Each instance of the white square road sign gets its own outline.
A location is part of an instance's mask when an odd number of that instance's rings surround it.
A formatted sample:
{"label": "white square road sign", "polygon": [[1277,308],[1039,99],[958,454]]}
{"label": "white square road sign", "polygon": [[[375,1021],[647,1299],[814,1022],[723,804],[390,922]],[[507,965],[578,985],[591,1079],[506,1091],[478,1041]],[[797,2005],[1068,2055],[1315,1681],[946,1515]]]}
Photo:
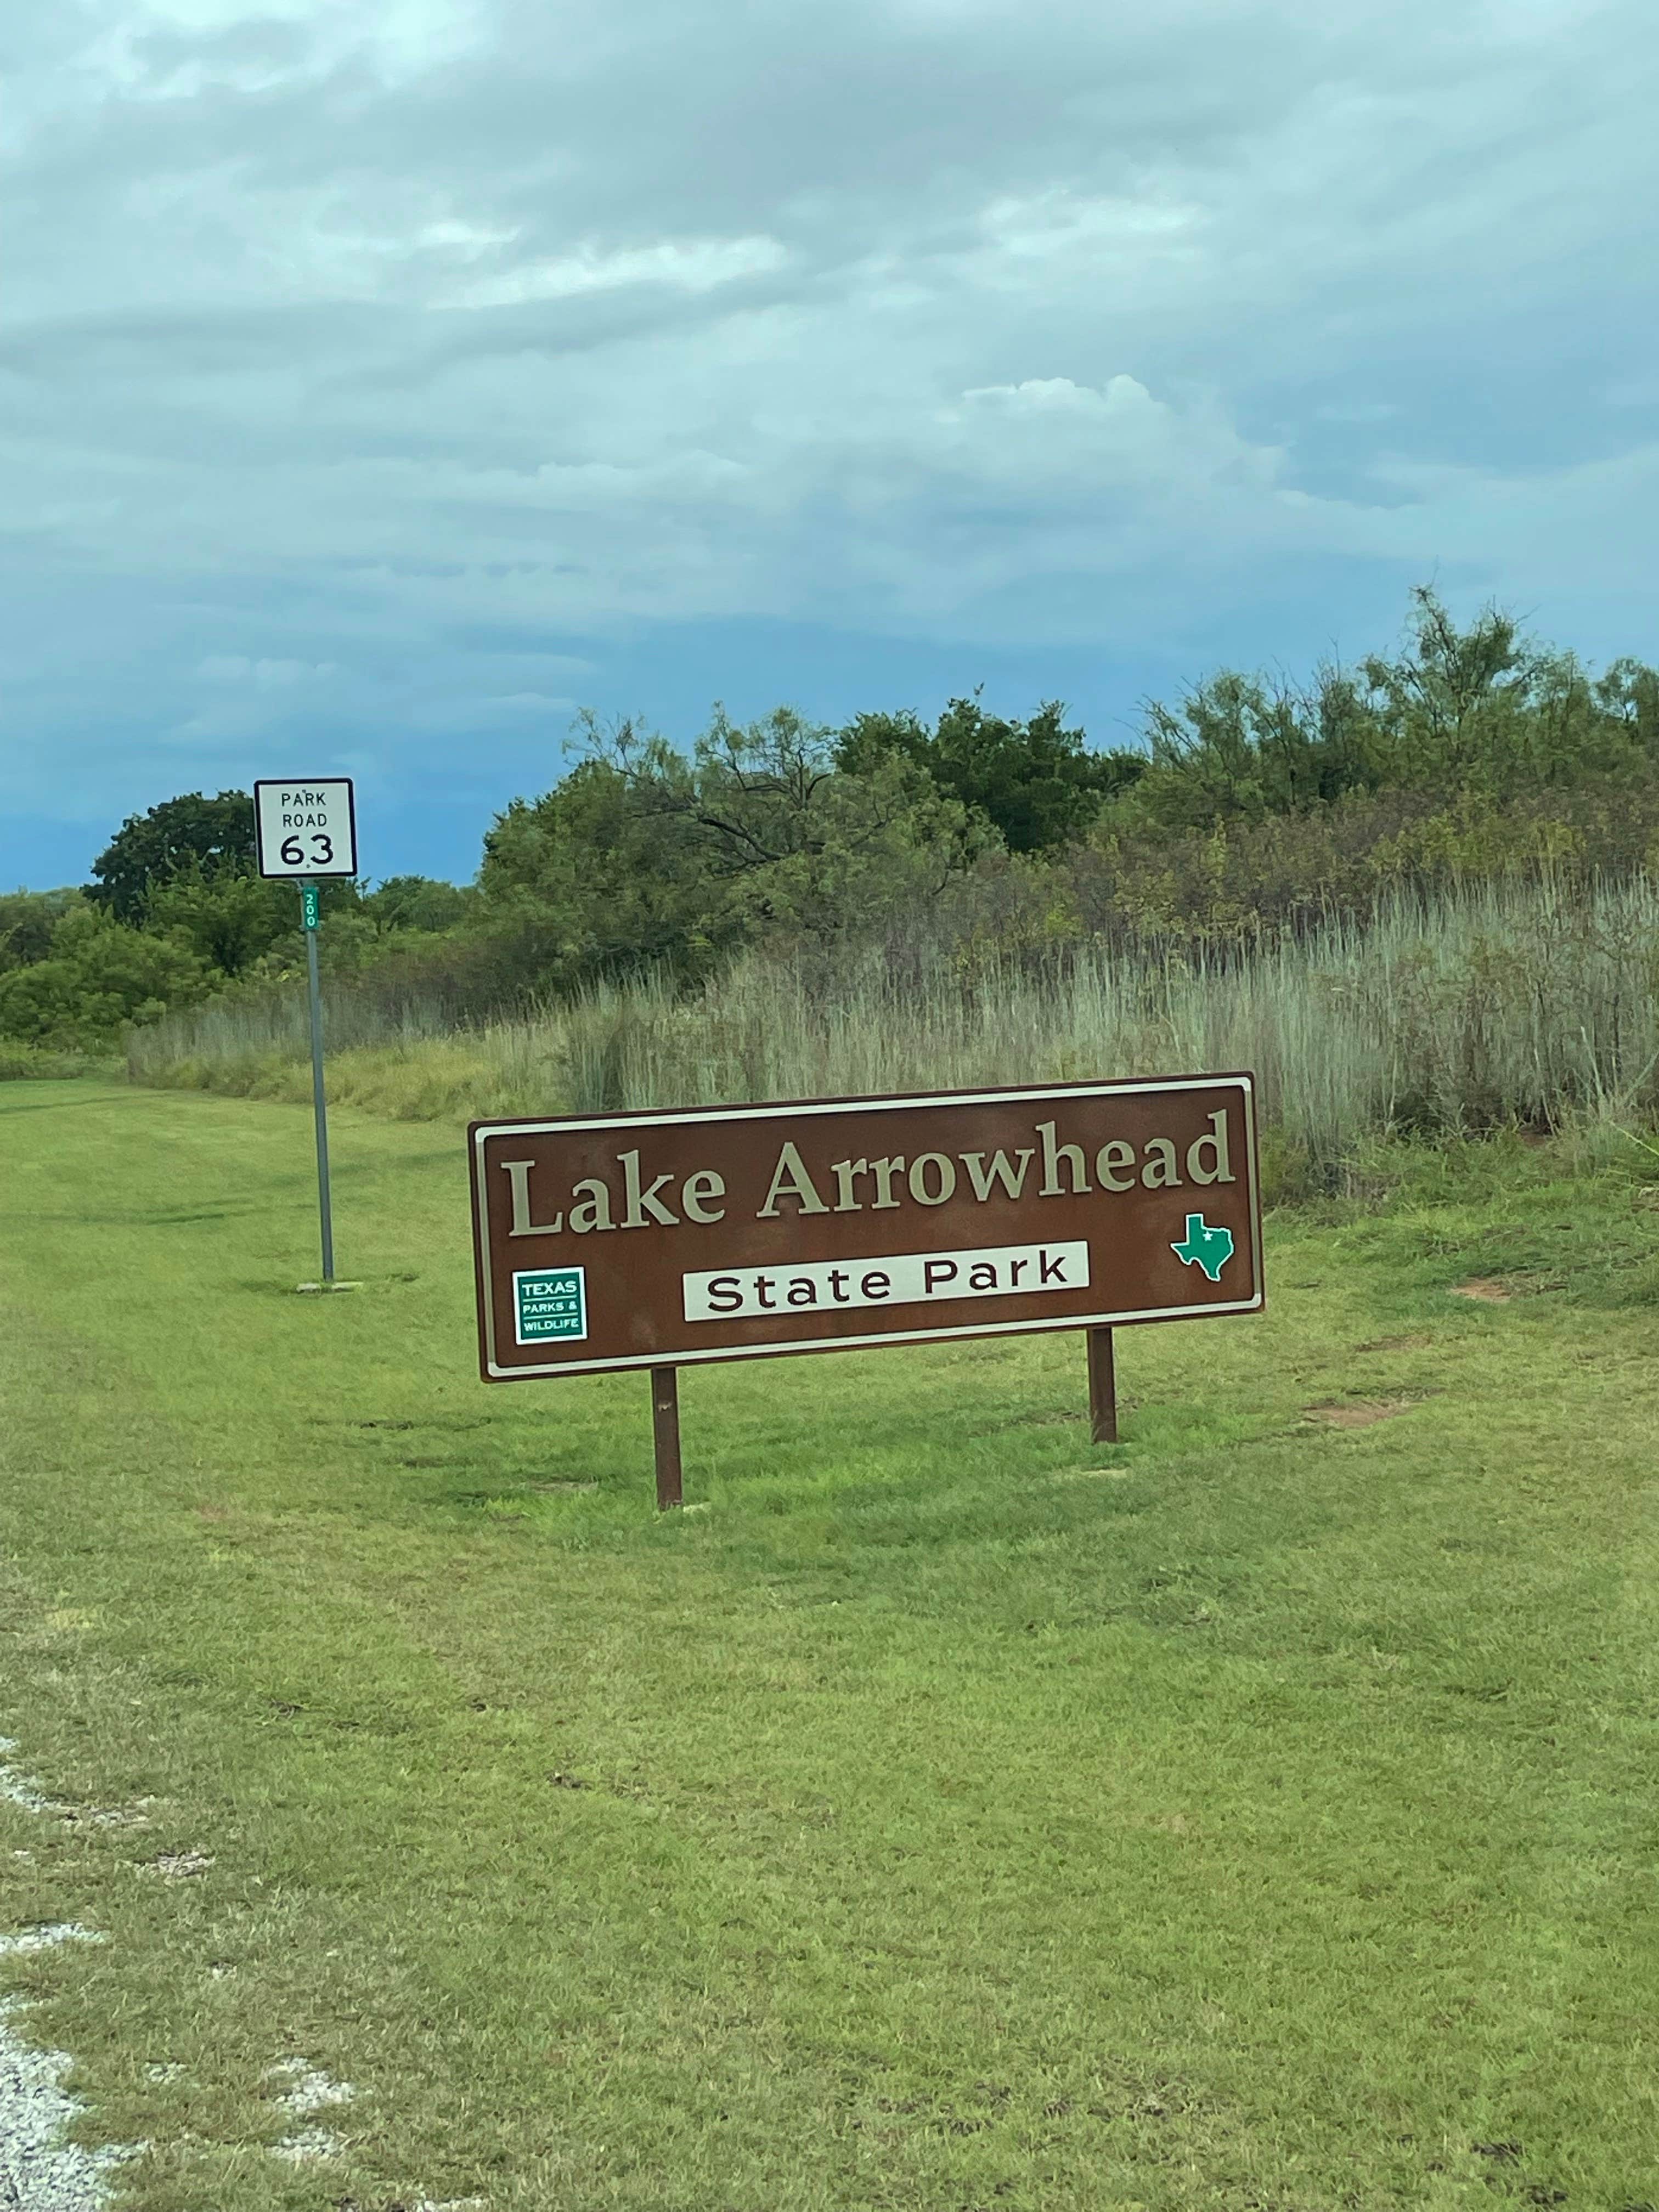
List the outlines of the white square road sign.
{"label": "white square road sign", "polygon": [[267,878],[312,878],[354,877],[357,872],[353,786],[349,778],[257,780],[253,786],[259,873]]}

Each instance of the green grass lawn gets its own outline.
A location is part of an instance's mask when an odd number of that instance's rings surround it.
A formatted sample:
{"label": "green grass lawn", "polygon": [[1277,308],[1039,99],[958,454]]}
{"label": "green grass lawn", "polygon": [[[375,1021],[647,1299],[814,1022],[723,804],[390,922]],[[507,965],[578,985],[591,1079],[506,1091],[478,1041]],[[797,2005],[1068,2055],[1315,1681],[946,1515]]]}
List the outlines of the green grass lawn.
{"label": "green grass lawn", "polygon": [[[479,2195],[493,2206],[737,2212],[893,2206],[923,2212],[1282,2212],[1561,2203],[1587,2212],[1659,2203],[1659,1217],[1638,1187],[1655,1163],[1569,1179],[1552,1152],[1506,1145],[1409,1164],[1388,1203],[1271,1219],[1266,1316],[1122,1332],[1123,1445],[1090,1446],[1078,1336],[764,1362],[683,1377],[688,1514],[653,1516],[645,1376],[486,1388],[476,1381],[464,1148],[456,1135],[340,1115],[335,1133],[341,1298],[294,1296],[316,1267],[309,1118],[296,1108],[81,1084],[0,1087],[0,1730],[52,1796],[143,1821],[48,1819],[0,1800],[0,1930],[74,1920],[109,1938],[5,1960],[9,1984],[41,1999],[29,2032],[76,2055],[87,2141],[144,2141],[121,2185],[148,2212],[392,2206]],[[341,2154],[291,2166],[271,2068],[300,2058],[357,2090],[319,2118]],[[1507,1303],[1454,1295],[1472,1277],[1509,1285]]]}

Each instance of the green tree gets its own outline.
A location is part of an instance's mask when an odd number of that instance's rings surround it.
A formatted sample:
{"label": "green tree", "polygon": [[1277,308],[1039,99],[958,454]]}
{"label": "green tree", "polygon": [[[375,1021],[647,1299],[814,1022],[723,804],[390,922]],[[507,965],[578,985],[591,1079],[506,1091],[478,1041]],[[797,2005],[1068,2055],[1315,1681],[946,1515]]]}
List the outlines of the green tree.
{"label": "green tree", "polygon": [[164,883],[150,887],[141,908],[144,928],[182,942],[202,961],[229,978],[240,975],[298,927],[297,897],[293,885],[228,866],[213,874],[194,860]]}
{"label": "green tree", "polygon": [[1154,702],[1146,709],[1150,766],[1133,791],[1111,811],[1110,829],[1123,834],[1206,830],[1221,823],[1257,823],[1327,806],[1350,795],[1390,791],[1432,793],[1445,800],[1465,793],[1499,805],[1549,788],[1565,789],[1644,775],[1659,757],[1659,676],[1639,662],[1621,660],[1595,683],[1572,655],[1540,646],[1523,634],[1512,617],[1489,606],[1461,627],[1431,587],[1416,589],[1406,639],[1393,656],[1369,655],[1355,672],[1326,665],[1306,687],[1224,670],[1191,690],[1172,708]]}
{"label": "green tree", "polygon": [[1630,657],[1621,657],[1612,663],[1595,685],[1595,703],[1602,713],[1618,720],[1629,740],[1648,763],[1659,763],[1659,672]]}
{"label": "green tree", "polygon": [[431,933],[453,930],[465,920],[475,902],[472,891],[448,882],[416,874],[404,874],[385,879],[361,898],[362,909],[379,931],[416,930]]}
{"label": "green tree", "polygon": [[1226,670],[1195,686],[1172,708],[1154,702],[1146,709],[1149,764],[1120,811],[1120,819],[1166,830],[1205,829],[1219,821],[1261,822],[1274,816],[1296,814],[1380,785],[1386,775],[1382,733],[1357,680],[1339,667],[1325,666],[1305,690]]}
{"label": "green tree", "polygon": [[841,733],[836,751],[840,767],[863,775],[882,757],[896,755],[926,770],[940,789],[988,821],[1012,852],[1048,851],[1083,833],[1099,811],[1102,801],[1133,786],[1146,767],[1146,756],[1136,750],[1091,753],[1081,727],[1066,727],[1060,702],[1047,702],[1025,722],[987,714],[975,695],[951,699],[932,732],[911,713],[863,713]]}
{"label": "green tree", "polygon": [[690,783],[689,765],[662,742],[627,720],[605,733],[590,716],[583,725],[589,755],[541,798],[514,800],[487,832],[479,881],[478,921],[495,947],[507,981],[515,989],[567,986],[594,975],[655,961],[696,969],[738,935],[738,923],[708,865],[705,842],[696,823],[673,803]]}
{"label": "green tree", "polygon": [[180,795],[128,817],[94,863],[88,896],[122,921],[140,921],[150,892],[192,869],[206,878],[225,872],[251,872],[256,861],[252,798],[246,793],[225,790],[210,799],[198,792]]}
{"label": "green tree", "polygon": [[1362,665],[1390,784],[1450,792],[1469,790],[1498,799],[1517,796],[1543,785],[1561,786],[1629,773],[1651,757],[1656,676],[1636,662],[1621,662],[1597,687],[1572,654],[1541,646],[1524,635],[1512,616],[1490,605],[1461,629],[1431,588],[1416,587],[1407,642],[1392,659],[1371,656]]}
{"label": "green tree", "polygon": [[690,760],[631,719],[605,726],[592,714],[578,719],[586,757],[551,791],[534,801],[515,800],[488,833],[479,883],[478,926],[494,937],[520,985],[568,983],[650,962],[690,975],[704,972],[722,952],[766,932],[797,932],[823,939],[876,924],[895,904],[938,888],[986,842],[963,809],[906,761],[884,754],[862,775],[837,764],[836,736],[784,707],[748,726],[737,725],[719,708]]}
{"label": "green tree", "polygon": [[748,726],[734,725],[718,706],[709,729],[698,742],[689,805],[711,840],[715,866],[734,881],[740,909],[761,927],[781,927],[826,940],[879,926],[893,914],[939,890],[996,839],[919,765],[894,750],[875,750],[858,770],[842,762],[839,733],[812,724],[786,707]]}

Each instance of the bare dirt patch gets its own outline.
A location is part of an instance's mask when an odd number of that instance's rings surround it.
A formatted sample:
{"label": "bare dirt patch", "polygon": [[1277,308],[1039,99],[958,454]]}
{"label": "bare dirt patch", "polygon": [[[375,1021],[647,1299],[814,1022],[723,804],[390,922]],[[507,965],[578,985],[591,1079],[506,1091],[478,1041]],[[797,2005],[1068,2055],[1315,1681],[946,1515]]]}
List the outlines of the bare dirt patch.
{"label": "bare dirt patch", "polygon": [[1304,1409],[1304,1418],[1332,1428],[1358,1429],[1389,1419],[1409,1411],[1414,1401],[1397,1400],[1383,1401],[1326,1401],[1311,1405]]}
{"label": "bare dirt patch", "polygon": [[1510,1285],[1498,1278],[1480,1278],[1452,1287],[1452,1294],[1482,1304],[1501,1304],[1510,1302],[1516,1293]]}

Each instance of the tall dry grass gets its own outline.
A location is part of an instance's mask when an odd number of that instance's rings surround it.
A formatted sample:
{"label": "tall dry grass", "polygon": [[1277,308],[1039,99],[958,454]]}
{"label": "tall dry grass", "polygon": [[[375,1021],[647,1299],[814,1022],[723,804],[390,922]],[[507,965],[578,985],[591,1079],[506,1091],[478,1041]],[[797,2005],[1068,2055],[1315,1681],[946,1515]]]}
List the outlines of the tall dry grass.
{"label": "tall dry grass", "polygon": [[[831,959],[750,954],[690,995],[657,978],[606,987],[522,1018],[458,1029],[408,1003],[387,1012],[364,985],[332,991],[326,1005],[331,1096],[391,1116],[439,1119],[865,1093],[1056,1078],[1103,1078],[1248,1067],[1260,1076],[1266,1121],[1316,1177],[1365,1139],[1395,1132],[1465,1133],[1510,1121],[1548,1127],[1571,1116],[1650,1115],[1659,1097],[1659,884],[1640,877],[1583,886],[1559,881],[1480,884],[1436,897],[1397,896],[1364,920],[1337,915],[1302,937],[1198,954],[1149,949],[1073,951],[1036,967],[908,950],[900,963],[872,951]],[[129,1067],[137,1081],[297,1099],[309,1095],[305,1001],[290,995],[223,1000],[133,1033]]]}

